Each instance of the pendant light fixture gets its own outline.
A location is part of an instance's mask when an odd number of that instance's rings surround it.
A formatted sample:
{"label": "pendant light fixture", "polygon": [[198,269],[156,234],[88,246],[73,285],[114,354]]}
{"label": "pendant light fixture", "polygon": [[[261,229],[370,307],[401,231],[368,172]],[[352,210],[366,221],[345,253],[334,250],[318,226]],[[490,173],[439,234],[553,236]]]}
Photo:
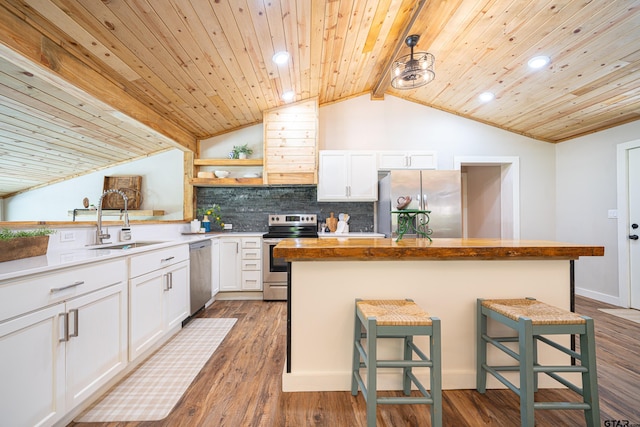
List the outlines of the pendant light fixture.
{"label": "pendant light fixture", "polygon": [[393,88],[400,89],[413,89],[425,85],[430,82],[435,78],[434,66],[435,58],[432,54],[425,52],[418,52],[414,53],[414,49],[420,37],[419,35],[411,35],[406,38],[405,43],[411,49],[411,53],[400,58],[394,61],[391,70],[391,84]]}

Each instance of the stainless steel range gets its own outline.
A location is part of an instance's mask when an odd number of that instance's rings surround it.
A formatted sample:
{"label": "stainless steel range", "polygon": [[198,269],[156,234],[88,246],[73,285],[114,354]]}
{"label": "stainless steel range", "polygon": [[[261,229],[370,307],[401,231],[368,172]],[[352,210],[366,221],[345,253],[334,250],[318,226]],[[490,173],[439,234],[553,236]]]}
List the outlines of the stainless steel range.
{"label": "stainless steel range", "polygon": [[282,240],[288,238],[318,238],[317,214],[270,214],[268,222],[268,233],[263,235],[263,300],[287,300],[287,263],[284,259],[273,256],[273,248]]}

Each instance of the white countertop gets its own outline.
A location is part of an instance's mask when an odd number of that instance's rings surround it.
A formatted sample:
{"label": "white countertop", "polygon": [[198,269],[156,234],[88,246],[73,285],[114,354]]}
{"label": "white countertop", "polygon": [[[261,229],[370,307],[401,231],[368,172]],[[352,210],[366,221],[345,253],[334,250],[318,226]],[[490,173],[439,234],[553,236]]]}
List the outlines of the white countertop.
{"label": "white countertop", "polygon": [[92,249],[85,247],[79,247],[71,249],[65,249],[49,250],[45,255],[4,262],[0,262],[0,282],[24,276],[52,271],[63,268],[71,267],[128,256],[150,251],[207,239],[212,239],[224,236],[262,236],[263,232],[241,232],[235,233],[225,232],[223,233],[197,234],[182,235],[177,237],[173,236],[168,239],[163,239],[161,235],[152,239],[137,239],[130,242],[118,242],[123,243],[134,243],[138,241],[161,241],[162,243],[127,249]]}

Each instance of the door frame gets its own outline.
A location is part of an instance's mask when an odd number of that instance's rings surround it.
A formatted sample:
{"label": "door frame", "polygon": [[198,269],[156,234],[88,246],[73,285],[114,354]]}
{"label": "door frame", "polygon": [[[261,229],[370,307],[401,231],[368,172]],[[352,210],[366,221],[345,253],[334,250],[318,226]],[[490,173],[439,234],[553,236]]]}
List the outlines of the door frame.
{"label": "door frame", "polygon": [[[520,196],[519,191],[520,187],[519,178],[520,174],[519,169],[519,157],[513,156],[454,156],[454,170],[461,170],[462,166],[501,166],[501,235],[511,234],[510,238],[515,240],[520,239]],[[505,186],[507,191],[502,191]]]}
{"label": "door frame", "polygon": [[640,139],[616,145],[617,157],[617,206],[618,216],[617,220],[618,230],[618,262],[619,306],[630,308],[631,287],[630,278],[630,268],[629,264],[630,260],[629,251],[630,251],[628,235],[629,235],[628,225],[629,221],[628,212],[629,207],[628,188],[628,151],[636,148],[640,148]]}

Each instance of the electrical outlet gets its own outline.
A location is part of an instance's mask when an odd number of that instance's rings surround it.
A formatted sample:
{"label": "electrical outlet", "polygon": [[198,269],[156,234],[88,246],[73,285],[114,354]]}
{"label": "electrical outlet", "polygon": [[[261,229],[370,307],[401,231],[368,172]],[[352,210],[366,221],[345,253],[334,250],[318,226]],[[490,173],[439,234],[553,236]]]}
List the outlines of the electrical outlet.
{"label": "electrical outlet", "polygon": [[228,223],[225,223],[224,226],[224,230],[231,230],[232,228],[232,224]]}
{"label": "electrical outlet", "polygon": [[60,242],[70,242],[75,241],[75,232],[71,231],[62,231],[60,234]]}
{"label": "electrical outlet", "polygon": [[617,219],[618,217],[618,213],[617,209],[612,209],[608,210],[608,218],[611,219]]}

